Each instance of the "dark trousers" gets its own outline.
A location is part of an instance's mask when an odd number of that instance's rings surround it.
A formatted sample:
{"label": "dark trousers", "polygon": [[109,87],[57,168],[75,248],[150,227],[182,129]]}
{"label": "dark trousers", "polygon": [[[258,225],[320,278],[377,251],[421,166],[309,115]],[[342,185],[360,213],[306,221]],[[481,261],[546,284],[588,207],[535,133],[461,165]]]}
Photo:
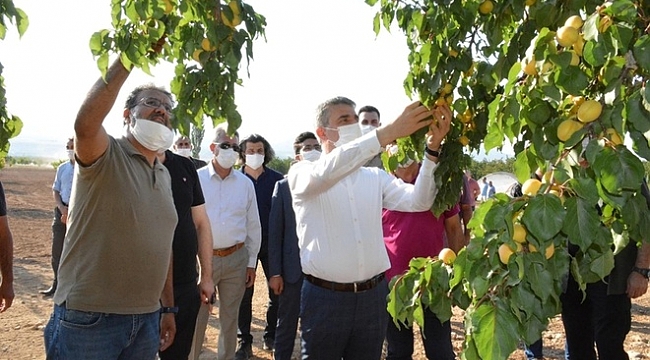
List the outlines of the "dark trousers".
{"label": "dark trousers", "polygon": [[175,317],[176,325],[176,334],[172,345],[164,351],[159,353],[161,360],[165,360],[188,359],[191,350],[196,321],[198,312],[201,305],[200,293],[196,282],[181,284],[174,284],[174,304],[180,309]]}
{"label": "dark trousers", "polygon": [[[240,304],[238,320],[238,337],[242,342],[251,344],[253,341],[253,336],[251,335],[252,309],[252,300],[254,292],[254,286],[245,289],[244,296]],[[266,315],[266,324],[263,337],[267,340],[273,341],[275,337],[275,330],[277,322],[278,302],[278,296],[274,294],[272,290],[267,287],[269,295],[269,300]],[[269,263],[268,256],[258,257],[258,259],[262,265],[263,270],[268,284],[269,274]]]}
{"label": "dark trousers", "polygon": [[[449,320],[442,324],[431,310],[427,309],[424,312],[424,327],[421,331],[422,339],[427,359],[432,360],[454,360],[455,356],[451,339],[451,324]],[[388,345],[387,360],[411,360],[414,348],[414,339],[413,328],[401,324],[399,329],[390,315],[388,315],[388,321],[386,337]]]}
{"label": "dark trousers", "polygon": [[302,360],[377,360],[381,358],[382,347],[385,337],[388,318],[386,314],[386,298],[388,294],[388,286],[386,280],[381,281],[377,286],[369,290],[360,293],[334,291],[317,286],[305,280],[302,287],[300,316],[301,326]]}
{"label": "dark trousers", "polygon": [[295,283],[284,282],[283,292],[279,296],[278,319],[276,329],[274,347],[274,360],[290,360],[294,349],[296,335],[298,324],[300,305],[302,283],[303,277],[301,276],[299,281]]}
{"label": "dark trousers", "polygon": [[64,241],[66,233],[66,224],[62,223],[61,220],[62,215],[58,207],[55,207],[54,212],[54,217],[52,225],[52,236],[51,259],[51,264],[54,274],[53,287],[56,288],[57,282],[58,270],[63,248]]}
{"label": "dark trousers", "polygon": [[[586,298],[582,301],[583,296],[575,280],[570,275],[567,290],[561,297],[562,307],[562,317],[566,338],[566,359],[581,360],[625,360],[629,359],[624,349],[624,341],[631,327],[631,301],[626,294],[607,295],[608,285],[604,282],[591,283],[587,285]],[[598,358],[594,347],[594,342],[597,348]]]}
{"label": "dark trousers", "polygon": [[543,359],[543,341],[544,340],[540,339],[535,342],[529,345],[527,344],[524,345],[524,352],[526,356],[526,359],[532,360],[533,359]]}

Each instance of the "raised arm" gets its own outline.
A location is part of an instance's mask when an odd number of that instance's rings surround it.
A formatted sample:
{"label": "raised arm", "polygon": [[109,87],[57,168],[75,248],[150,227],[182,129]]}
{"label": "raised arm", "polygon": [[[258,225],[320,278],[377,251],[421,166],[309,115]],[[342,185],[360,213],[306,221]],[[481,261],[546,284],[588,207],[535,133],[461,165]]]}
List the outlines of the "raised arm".
{"label": "raised arm", "polygon": [[108,136],[102,124],[105,118],[113,106],[121,88],[128,77],[129,72],[122,64],[118,58],[109,68],[106,75],[106,82],[101,78],[98,79],[87,95],[77,115],[75,122],[75,149],[77,158],[82,165],[88,166],[92,164],[103,155],[108,146]]}

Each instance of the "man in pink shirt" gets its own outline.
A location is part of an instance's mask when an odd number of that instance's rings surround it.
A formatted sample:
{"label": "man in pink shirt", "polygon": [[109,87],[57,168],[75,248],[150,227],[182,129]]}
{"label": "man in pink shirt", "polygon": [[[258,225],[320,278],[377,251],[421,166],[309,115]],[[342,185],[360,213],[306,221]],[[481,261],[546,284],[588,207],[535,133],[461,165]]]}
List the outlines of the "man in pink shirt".
{"label": "man in pink shirt", "polygon": [[[463,233],[460,223],[459,216],[460,208],[457,204],[451,209],[444,212],[440,217],[436,218],[430,210],[420,212],[408,213],[383,209],[382,222],[384,239],[391,265],[390,269],[386,271],[386,278],[390,279],[407,271],[410,260],[415,257],[436,256],[445,245],[445,234],[449,244],[456,244],[451,248],[457,252],[462,245]],[[425,325],[422,333],[425,350],[428,359],[450,360],[455,359],[451,338],[451,325],[449,320],[442,324],[428,308],[425,312]],[[389,319],[386,337],[388,345],[387,360],[410,359],[413,352],[413,331],[411,325],[397,327],[391,318]],[[405,166],[401,166],[394,172],[397,177],[408,183],[414,183],[419,171],[420,164],[412,162]]]}

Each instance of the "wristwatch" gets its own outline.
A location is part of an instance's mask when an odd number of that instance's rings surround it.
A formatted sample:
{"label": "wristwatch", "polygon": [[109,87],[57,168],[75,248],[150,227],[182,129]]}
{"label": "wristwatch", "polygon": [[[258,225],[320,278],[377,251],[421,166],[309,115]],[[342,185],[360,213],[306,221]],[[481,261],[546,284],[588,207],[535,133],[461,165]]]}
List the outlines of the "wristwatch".
{"label": "wristwatch", "polygon": [[177,307],[161,307],[160,312],[161,313],[168,313],[177,314],[179,310],[179,308]]}
{"label": "wristwatch", "polygon": [[633,271],[638,273],[645,277],[645,278],[650,280],[650,269],[646,268],[639,268],[635,266],[632,270]]}
{"label": "wristwatch", "polygon": [[440,152],[436,150],[432,150],[427,146],[425,146],[425,150],[424,148],[425,153],[433,157],[439,158],[438,157],[440,156]]}

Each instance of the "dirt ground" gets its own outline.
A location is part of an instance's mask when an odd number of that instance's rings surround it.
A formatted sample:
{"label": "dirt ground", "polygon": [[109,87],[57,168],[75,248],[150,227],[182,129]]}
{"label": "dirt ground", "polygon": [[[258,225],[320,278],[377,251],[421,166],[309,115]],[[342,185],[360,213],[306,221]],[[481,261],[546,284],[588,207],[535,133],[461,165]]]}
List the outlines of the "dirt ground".
{"label": "dirt ground", "polygon": [[[38,294],[38,290],[48,287],[51,283],[53,275],[50,266],[51,223],[53,214],[53,203],[51,187],[55,172],[51,167],[12,167],[0,170],[0,177],[5,189],[8,206],[9,223],[14,236],[14,257],[15,289],[16,297],[12,307],[6,312],[0,315],[0,359],[44,359],[43,340],[43,329],[49,317],[52,307],[51,299]],[[650,359],[650,294],[633,301],[632,329],[626,340],[626,347],[631,359]],[[267,293],[261,268],[258,273],[254,303],[253,328],[255,340],[254,345],[254,359],[272,359],[272,354],[262,349],[261,335],[265,324],[264,315]],[[555,317],[544,336],[545,354],[547,359],[563,359],[564,338],[561,321]],[[218,326],[215,316],[211,316],[201,359],[216,359],[216,340],[218,332]],[[461,311],[456,310],[452,323],[454,345],[458,353],[462,342],[463,336]],[[414,359],[426,359],[421,344],[417,343]],[[509,359],[524,359],[522,351],[516,351]],[[298,359],[298,345],[294,357]]]}

